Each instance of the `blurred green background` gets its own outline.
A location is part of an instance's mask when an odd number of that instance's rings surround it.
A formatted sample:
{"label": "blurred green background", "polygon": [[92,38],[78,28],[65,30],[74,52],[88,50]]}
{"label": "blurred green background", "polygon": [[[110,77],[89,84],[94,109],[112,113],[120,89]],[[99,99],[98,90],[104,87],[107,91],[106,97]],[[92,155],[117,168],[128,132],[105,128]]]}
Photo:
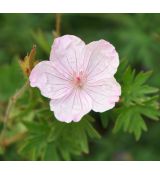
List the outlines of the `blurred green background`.
{"label": "blurred green background", "polygon": [[[153,74],[150,80],[150,84],[160,88],[160,14],[63,14],[61,24],[61,35],[66,34],[70,34],[77,35],[87,43],[95,40],[104,39],[110,41],[116,48],[120,56],[120,59],[124,58],[128,59],[130,65],[138,71],[143,70],[152,70]],[[55,29],[55,14],[0,14],[0,115],[3,114],[9,97],[14,93],[17,88],[21,87],[24,81],[20,69],[15,64],[15,58],[23,58],[26,54],[32,48],[33,44],[37,44],[37,57],[41,60],[48,59],[50,47],[53,41],[53,33]],[[134,137],[130,134],[124,133],[112,134],[113,123],[110,120],[107,129],[102,129],[97,122],[96,127],[98,128],[102,138],[98,140],[93,140],[89,145],[90,149],[90,153],[79,156],[73,156],[72,160],[160,160],[160,123],[148,121],[148,132],[143,133],[141,138],[139,141],[135,141]],[[21,160],[13,150],[16,145],[12,144],[8,149],[5,155],[0,156],[1,160]]]}

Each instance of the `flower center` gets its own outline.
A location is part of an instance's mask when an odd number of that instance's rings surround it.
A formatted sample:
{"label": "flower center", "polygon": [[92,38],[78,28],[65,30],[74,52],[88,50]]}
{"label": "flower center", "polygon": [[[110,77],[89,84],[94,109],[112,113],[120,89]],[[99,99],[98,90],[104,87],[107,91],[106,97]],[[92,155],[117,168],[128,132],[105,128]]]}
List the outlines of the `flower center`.
{"label": "flower center", "polygon": [[75,74],[73,82],[76,87],[81,88],[82,88],[84,84],[86,81],[86,79],[83,73],[84,72],[79,72],[77,76],[77,74]]}
{"label": "flower center", "polygon": [[78,75],[78,78],[77,76],[75,82],[78,87],[82,87],[83,84],[81,79]]}

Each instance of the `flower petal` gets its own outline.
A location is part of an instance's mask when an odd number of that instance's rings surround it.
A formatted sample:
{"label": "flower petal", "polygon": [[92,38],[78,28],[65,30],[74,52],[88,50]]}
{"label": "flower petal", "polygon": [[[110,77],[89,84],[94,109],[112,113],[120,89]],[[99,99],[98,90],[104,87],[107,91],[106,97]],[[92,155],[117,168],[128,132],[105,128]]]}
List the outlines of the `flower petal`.
{"label": "flower petal", "polygon": [[41,62],[35,66],[31,73],[29,78],[30,80],[30,85],[33,87],[38,87],[43,95],[46,97],[51,98],[53,99],[62,97],[68,93],[69,91],[70,93],[71,86],[69,76],[63,72],[60,72],[54,65],[51,61],[43,61]]}
{"label": "flower petal", "polygon": [[50,107],[53,112],[54,110],[54,114],[57,119],[61,121],[67,122],[68,123],[72,121],[78,122],[81,118],[91,110],[92,106],[92,101],[90,97],[82,90],[76,89],[74,89],[66,96],[60,99],[52,100],[50,102]]}
{"label": "flower petal", "polygon": [[95,81],[105,78],[111,78],[116,73],[118,65],[119,65],[119,59],[118,54],[115,49],[113,45],[112,45],[108,42],[104,40],[99,40],[101,41],[92,42],[86,46],[85,58],[87,63],[85,69],[88,76],[88,79]]}
{"label": "flower petal", "polygon": [[71,35],[64,35],[64,36],[56,38],[53,43],[50,55],[50,60],[55,62],[55,63],[59,68],[64,70],[71,74],[71,75],[78,70],[82,69],[82,65],[84,57],[85,56],[82,56],[83,51],[85,48],[85,43],[79,38],[75,36]]}
{"label": "flower petal", "polygon": [[115,78],[109,78],[111,79],[104,80],[100,80],[94,83],[87,83],[85,90],[89,96],[90,96],[93,101],[93,105],[92,109],[96,112],[103,112],[112,108],[116,105],[114,104],[119,101],[119,97],[121,93],[121,89],[120,85],[116,82]]}

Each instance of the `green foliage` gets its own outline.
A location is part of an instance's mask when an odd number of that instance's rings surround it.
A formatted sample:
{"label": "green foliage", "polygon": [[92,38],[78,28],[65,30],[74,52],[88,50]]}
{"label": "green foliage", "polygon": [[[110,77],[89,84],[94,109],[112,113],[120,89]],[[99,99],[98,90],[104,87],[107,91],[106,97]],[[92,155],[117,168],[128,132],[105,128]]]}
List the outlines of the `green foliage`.
{"label": "green foliage", "polygon": [[122,86],[122,95],[120,101],[121,102],[120,107],[116,110],[118,117],[115,124],[114,131],[115,132],[120,131],[118,130],[122,129],[129,132],[134,134],[137,141],[140,137],[142,132],[142,130],[147,131],[147,127],[143,117],[147,117],[153,120],[158,120],[160,115],[159,110],[158,101],[158,97],[157,93],[159,90],[146,84],[146,82],[149,78],[151,76],[151,72],[141,72],[136,75],[134,70],[132,70],[129,66],[125,71],[124,67],[125,63],[122,60],[123,68],[120,68],[119,72],[118,73],[120,78],[121,76],[120,82]]}
{"label": "green foliage", "polygon": [[[94,139],[98,138],[100,137],[96,130],[93,128],[92,124],[93,120],[94,119],[89,116],[87,116],[78,123],[74,123],[68,124],[60,122],[55,119],[53,119],[53,121],[37,123],[38,122],[28,122],[24,124],[27,128],[28,134],[24,141],[20,147],[20,153],[26,157],[26,155],[29,159],[36,160],[40,159],[41,160],[69,160],[71,159],[71,155],[80,155],[83,153],[89,153],[88,144],[88,137]],[[49,115],[47,116],[54,117],[50,115]]]}

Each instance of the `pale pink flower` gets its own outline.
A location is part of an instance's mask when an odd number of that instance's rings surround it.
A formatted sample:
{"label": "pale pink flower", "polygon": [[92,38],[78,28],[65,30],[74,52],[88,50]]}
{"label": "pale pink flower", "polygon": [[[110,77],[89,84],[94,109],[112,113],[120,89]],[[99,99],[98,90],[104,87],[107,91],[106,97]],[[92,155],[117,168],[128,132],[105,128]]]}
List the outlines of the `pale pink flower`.
{"label": "pale pink flower", "polygon": [[98,112],[103,112],[108,110],[114,107],[116,102],[118,102],[121,92],[121,88],[119,84],[115,81],[114,74],[116,73],[119,62],[119,58],[117,53],[114,47],[108,42],[104,40],[95,41],[90,43],[86,45],[81,39],[75,36],[71,35],[65,35],[61,37],[56,38],[52,46],[50,57],[50,61],[43,61],[36,65],[32,71],[29,78],[32,87],[38,87],[40,90],[42,95],[51,99],[50,104],[50,108],[54,113],[56,118],[61,121],[68,122],[74,121],[76,122],[80,120],[83,116],[92,110]]}

